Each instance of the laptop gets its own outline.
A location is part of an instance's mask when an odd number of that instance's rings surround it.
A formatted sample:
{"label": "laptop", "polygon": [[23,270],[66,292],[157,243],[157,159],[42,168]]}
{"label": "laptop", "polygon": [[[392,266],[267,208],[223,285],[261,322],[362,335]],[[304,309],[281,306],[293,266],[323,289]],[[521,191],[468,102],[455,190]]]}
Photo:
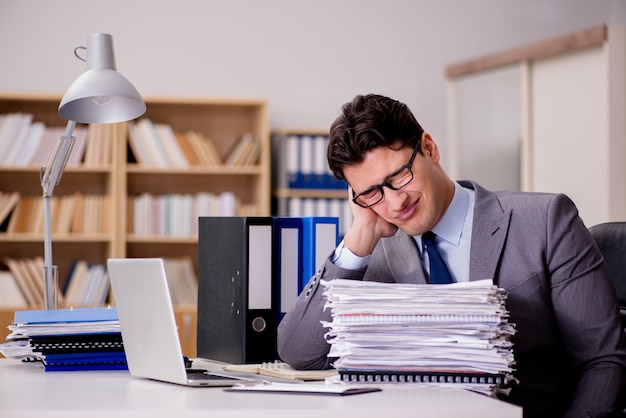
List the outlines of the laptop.
{"label": "laptop", "polygon": [[167,281],[165,266],[161,258],[127,258],[125,259],[109,259],[107,265],[121,329],[122,338],[129,371],[132,376],[191,386],[218,387],[229,387],[249,380],[245,378],[201,369],[187,369],[185,363],[179,339]]}

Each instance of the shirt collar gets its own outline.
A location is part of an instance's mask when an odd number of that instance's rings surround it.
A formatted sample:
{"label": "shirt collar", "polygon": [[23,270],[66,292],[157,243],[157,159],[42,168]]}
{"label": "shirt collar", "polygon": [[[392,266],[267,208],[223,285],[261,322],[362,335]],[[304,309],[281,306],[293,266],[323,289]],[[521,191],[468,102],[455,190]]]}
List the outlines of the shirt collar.
{"label": "shirt collar", "polygon": [[442,218],[432,229],[436,235],[456,246],[460,245],[460,239],[469,206],[470,198],[468,191],[454,180],[455,189],[453,197],[450,204],[447,209]]}

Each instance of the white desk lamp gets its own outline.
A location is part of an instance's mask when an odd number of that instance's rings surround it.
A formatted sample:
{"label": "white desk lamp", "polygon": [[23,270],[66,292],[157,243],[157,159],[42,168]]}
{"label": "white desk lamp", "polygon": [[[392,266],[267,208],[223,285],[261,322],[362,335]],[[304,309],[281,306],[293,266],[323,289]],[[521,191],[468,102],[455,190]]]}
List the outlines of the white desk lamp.
{"label": "white desk lamp", "polygon": [[[87,35],[87,47],[80,46],[73,49],[76,57],[86,62],[85,72],[68,88],[59,106],[58,114],[68,121],[65,132],[58,140],[47,167],[41,167],[40,178],[43,191],[44,207],[44,264],[43,268],[45,309],[57,309],[58,305],[58,271],[57,266],[52,265],[52,242],[50,201],[54,188],[59,182],[75,140],[72,134],[77,123],[96,123],[101,124],[121,122],[134,119],[144,114],[146,107],[141,95],[129,81],[116,71],[112,38],[110,34],[99,33]],[[77,54],[80,49],[86,50],[86,59]]]}

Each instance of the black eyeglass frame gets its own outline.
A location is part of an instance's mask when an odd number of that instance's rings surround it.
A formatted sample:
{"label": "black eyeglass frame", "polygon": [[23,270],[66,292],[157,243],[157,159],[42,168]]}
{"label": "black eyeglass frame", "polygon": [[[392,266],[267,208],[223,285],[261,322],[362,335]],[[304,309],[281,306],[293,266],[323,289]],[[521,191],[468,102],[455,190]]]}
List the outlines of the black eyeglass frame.
{"label": "black eyeglass frame", "polygon": [[[352,192],[352,201],[359,206],[365,208],[369,208],[377,204],[384,199],[384,191],[383,187],[386,187],[392,190],[399,190],[408,185],[413,180],[414,176],[412,169],[413,164],[422,141],[418,141],[409,160],[409,162],[401,167],[397,170],[385,177],[384,181],[377,185],[372,186],[364,191],[356,195],[353,189]],[[410,175],[410,179],[401,185],[396,187],[389,183],[389,180],[403,171],[408,169]],[[380,198],[371,204],[362,204],[357,200],[362,196],[371,193],[376,190],[380,191]]]}

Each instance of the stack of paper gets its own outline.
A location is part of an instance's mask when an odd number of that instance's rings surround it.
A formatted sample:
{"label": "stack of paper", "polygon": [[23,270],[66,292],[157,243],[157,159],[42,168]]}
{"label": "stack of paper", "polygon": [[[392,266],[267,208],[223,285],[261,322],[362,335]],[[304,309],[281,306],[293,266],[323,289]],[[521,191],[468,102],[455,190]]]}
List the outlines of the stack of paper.
{"label": "stack of paper", "polygon": [[0,350],[6,357],[43,361],[46,371],[61,370],[82,370],[127,369],[117,312],[115,308],[82,308],[73,309],[16,311],[14,323],[8,327],[12,332],[7,338],[7,342],[0,346]]}
{"label": "stack of paper", "polygon": [[330,329],[326,337],[331,346],[328,357],[339,357],[335,364],[341,380],[363,382],[405,382],[442,385],[453,384],[488,392],[505,381],[513,370],[513,355],[510,337],[515,333],[514,326],[508,322],[508,314],[504,304],[505,293],[489,280],[445,285],[430,285],[366,282],[351,280],[322,281],[327,299],[326,308],[332,309],[332,322],[323,324]]}

